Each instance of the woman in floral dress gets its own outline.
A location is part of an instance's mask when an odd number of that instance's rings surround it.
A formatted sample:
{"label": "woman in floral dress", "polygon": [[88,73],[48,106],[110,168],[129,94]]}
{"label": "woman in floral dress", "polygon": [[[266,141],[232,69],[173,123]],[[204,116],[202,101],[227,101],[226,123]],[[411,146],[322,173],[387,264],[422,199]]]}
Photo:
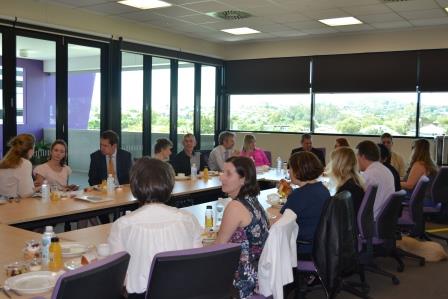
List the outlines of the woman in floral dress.
{"label": "woman in floral dress", "polygon": [[269,226],[267,217],[263,208],[258,201],[257,197],[260,192],[256,177],[256,171],[254,163],[250,158],[244,157],[230,157],[224,165],[224,171],[221,175],[222,186],[222,190],[230,196],[232,200],[226,207],[216,243],[226,243],[228,242],[241,244],[241,253],[239,265],[235,274],[234,285],[242,299],[249,297],[257,290],[258,286],[257,272],[259,259],[268,235]]}

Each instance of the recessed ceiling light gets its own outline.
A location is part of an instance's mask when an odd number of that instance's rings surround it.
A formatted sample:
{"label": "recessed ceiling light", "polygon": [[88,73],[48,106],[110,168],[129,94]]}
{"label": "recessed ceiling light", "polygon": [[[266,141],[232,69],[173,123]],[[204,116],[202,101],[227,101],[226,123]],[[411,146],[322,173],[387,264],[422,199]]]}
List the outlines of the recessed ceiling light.
{"label": "recessed ceiling light", "polygon": [[340,18],[334,18],[317,20],[320,22],[325,24],[329,26],[341,26],[350,25],[361,24],[363,23],[359,20],[353,17],[342,17]]}
{"label": "recessed ceiling light", "polygon": [[134,7],[141,9],[149,9],[165,7],[172,6],[172,4],[163,1],[157,0],[121,0],[123,1],[118,1],[118,3]]}
{"label": "recessed ceiling light", "polygon": [[448,7],[447,7],[445,9],[448,13]]}
{"label": "recessed ceiling light", "polygon": [[232,34],[237,35],[252,34],[256,33],[260,33],[261,32],[248,27],[242,27],[238,28],[222,29],[221,31]]}

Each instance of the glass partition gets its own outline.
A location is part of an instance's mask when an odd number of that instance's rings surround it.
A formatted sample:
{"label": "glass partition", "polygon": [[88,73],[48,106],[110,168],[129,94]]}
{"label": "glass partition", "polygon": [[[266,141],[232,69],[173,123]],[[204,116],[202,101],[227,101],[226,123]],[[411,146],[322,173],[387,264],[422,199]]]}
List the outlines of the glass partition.
{"label": "glass partition", "polygon": [[201,149],[213,149],[214,145],[215,121],[215,110],[216,88],[216,67],[210,66],[201,66],[201,110],[201,124],[200,128],[201,140]]}

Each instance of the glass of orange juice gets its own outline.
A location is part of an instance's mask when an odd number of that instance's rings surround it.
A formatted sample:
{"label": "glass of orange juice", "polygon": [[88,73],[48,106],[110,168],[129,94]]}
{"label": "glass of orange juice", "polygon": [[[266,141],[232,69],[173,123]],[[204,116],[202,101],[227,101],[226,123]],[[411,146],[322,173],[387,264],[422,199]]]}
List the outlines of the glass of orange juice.
{"label": "glass of orange juice", "polygon": [[53,185],[51,186],[51,190],[50,197],[51,201],[59,201],[61,198],[61,191],[60,191],[58,186],[57,185]]}

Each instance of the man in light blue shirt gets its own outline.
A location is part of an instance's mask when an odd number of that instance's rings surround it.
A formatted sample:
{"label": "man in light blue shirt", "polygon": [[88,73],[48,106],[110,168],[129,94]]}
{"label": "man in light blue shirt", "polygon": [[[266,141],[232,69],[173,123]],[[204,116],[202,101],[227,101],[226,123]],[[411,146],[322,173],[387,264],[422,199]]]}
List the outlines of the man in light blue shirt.
{"label": "man in light blue shirt", "polygon": [[209,156],[208,167],[209,165],[210,170],[218,171],[222,171],[224,166],[224,162],[229,158],[234,155],[238,155],[240,153],[234,150],[235,140],[235,133],[224,131],[220,133],[218,140],[220,144],[212,150]]}

